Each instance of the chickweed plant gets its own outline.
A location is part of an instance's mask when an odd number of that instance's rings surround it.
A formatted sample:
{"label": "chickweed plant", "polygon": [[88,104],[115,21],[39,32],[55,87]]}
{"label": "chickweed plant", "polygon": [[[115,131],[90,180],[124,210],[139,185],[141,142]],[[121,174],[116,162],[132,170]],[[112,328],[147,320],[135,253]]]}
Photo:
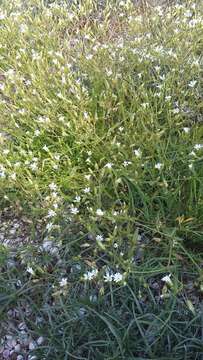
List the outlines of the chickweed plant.
{"label": "chickweed plant", "polygon": [[201,360],[203,355],[203,307],[201,300],[203,289],[202,255],[203,249],[203,59],[203,5],[201,1],[179,1],[167,6],[141,5],[132,1],[101,1],[85,0],[77,1],[1,0],[0,5],[0,266],[0,359],[33,360],[79,360],[184,359]]}

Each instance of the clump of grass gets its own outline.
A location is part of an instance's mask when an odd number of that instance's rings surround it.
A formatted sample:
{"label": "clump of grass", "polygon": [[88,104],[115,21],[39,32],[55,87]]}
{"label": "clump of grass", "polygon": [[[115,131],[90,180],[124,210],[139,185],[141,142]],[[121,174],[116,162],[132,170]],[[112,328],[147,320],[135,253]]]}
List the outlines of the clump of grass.
{"label": "clump of grass", "polygon": [[[3,306],[2,321],[13,321],[3,314],[18,308],[18,316],[14,323],[26,322],[27,336],[34,345],[21,348],[23,358],[34,352],[41,359],[128,359],[141,358],[166,359],[165,352],[178,359],[201,358],[201,310],[199,304],[202,288],[202,273],[201,269],[203,197],[202,184],[202,71],[203,25],[201,1],[187,2],[167,8],[146,8],[144,12],[130,2],[119,2],[102,5],[92,1],[68,4],[54,2],[50,4],[31,0],[27,2],[2,3],[0,18],[0,120],[2,127],[0,141],[0,204],[2,211],[25,221],[30,226],[29,235],[33,244],[21,244],[19,249],[3,250],[0,258],[2,271],[0,283]],[[43,345],[36,342],[39,335],[44,337]],[[28,305],[31,311],[27,314],[23,309]],[[8,239],[1,238],[1,243],[9,243]],[[20,336],[20,330],[16,330],[15,336]]]}

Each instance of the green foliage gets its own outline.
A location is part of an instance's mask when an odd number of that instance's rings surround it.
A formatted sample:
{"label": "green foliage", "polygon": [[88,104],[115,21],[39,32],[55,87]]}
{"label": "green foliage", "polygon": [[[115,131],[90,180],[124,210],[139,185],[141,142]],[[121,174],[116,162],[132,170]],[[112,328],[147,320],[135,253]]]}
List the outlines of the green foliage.
{"label": "green foliage", "polygon": [[[94,1],[46,2],[30,1],[2,1],[0,16],[0,124],[0,207],[2,211],[9,208],[12,214],[23,217],[29,222],[35,244],[16,249],[13,267],[6,266],[10,255],[3,246],[0,250],[2,321],[7,321],[5,315],[11,306],[21,309],[26,302],[32,310],[32,315],[25,319],[33,338],[42,335],[46,337],[44,345],[35,349],[39,359],[173,359],[199,359],[202,353],[201,332],[201,312],[198,301],[202,291],[202,275],[200,255],[202,248],[203,187],[202,72],[203,26],[201,1],[187,2],[167,8],[141,8],[128,1],[98,3]],[[167,273],[172,275],[172,284],[162,279]],[[187,291],[188,281],[193,283],[192,291]],[[36,321],[37,316],[44,320],[39,325]],[[24,316],[20,309],[20,319]]]}

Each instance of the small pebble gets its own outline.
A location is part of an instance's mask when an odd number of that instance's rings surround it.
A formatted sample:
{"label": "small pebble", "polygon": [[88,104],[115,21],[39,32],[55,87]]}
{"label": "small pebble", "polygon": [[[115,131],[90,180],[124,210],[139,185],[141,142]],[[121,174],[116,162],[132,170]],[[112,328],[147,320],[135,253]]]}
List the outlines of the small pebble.
{"label": "small pebble", "polygon": [[34,350],[36,347],[36,343],[33,341],[32,340],[29,344],[29,350]]}
{"label": "small pebble", "polygon": [[37,343],[38,345],[42,345],[43,341],[44,343],[44,338],[42,336],[37,339]]}
{"label": "small pebble", "polygon": [[2,356],[3,354],[3,359],[9,359],[10,353],[10,351],[8,350],[4,350]]}
{"label": "small pebble", "polygon": [[14,349],[16,352],[20,352],[21,348],[20,344],[17,344],[14,348]]}
{"label": "small pebble", "polygon": [[22,355],[18,355],[16,359],[17,360],[24,360],[24,357]]}

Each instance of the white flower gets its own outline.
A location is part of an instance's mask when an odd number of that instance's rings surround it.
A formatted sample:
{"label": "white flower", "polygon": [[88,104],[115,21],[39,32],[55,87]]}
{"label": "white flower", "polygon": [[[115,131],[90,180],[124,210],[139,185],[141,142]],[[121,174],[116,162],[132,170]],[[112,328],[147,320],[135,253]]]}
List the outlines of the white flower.
{"label": "white flower", "polygon": [[94,57],[93,56],[92,54],[88,54],[87,56],[86,54],[86,59],[89,60],[90,60]]}
{"label": "white flower", "polygon": [[103,241],[104,239],[103,235],[97,235],[96,238],[97,241]]}
{"label": "white flower", "polygon": [[162,163],[159,163],[155,164],[155,169],[161,170],[160,169],[164,166],[163,165]]}
{"label": "white flower", "polygon": [[118,272],[114,274],[113,277],[114,281],[117,283],[123,280],[123,275],[120,273]]}
{"label": "white flower", "polygon": [[61,80],[62,84],[66,84],[66,79],[65,75],[62,75],[62,76]]}
{"label": "white flower", "polygon": [[83,114],[84,118],[87,119],[88,119],[89,115],[88,112],[85,111]]}
{"label": "white flower", "polygon": [[99,216],[103,216],[104,215],[104,211],[100,210],[102,209],[97,209],[96,211],[96,215]]}
{"label": "white flower", "polygon": [[85,193],[89,193],[90,192],[90,188],[88,187],[87,187],[82,191]]}
{"label": "white flower", "polygon": [[79,203],[81,199],[81,197],[77,195],[74,200],[74,202],[75,202]]}
{"label": "white flower", "polygon": [[115,249],[118,248],[118,244],[117,243],[113,243],[115,244],[113,245]]}
{"label": "white flower", "polygon": [[12,173],[10,176],[10,177],[12,180],[16,180],[16,173]]}
{"label": "white flower", "polygon": [[130,161],[124,161],[123,164],[124,167],[126,167],[131,164],[133,163]]}
{"label": "white flower", "polygon": [[149,103],[142,103],[141,106],[145,109],[147,109],[145,108],[149,106]]}
{"label": "white flower", "polygon": [[91,175],[89,174],[84,176],[86,180],[88,180],[89,181],[91,177]]}
{"label": "white flower", "polygon": [[196,85],[197,81],[195,80],[193,80],[187,85],[192,88]]}
{"label": "white flower", "polygon": [[48,145],[44,145],[42,149],[47,152],[49,150],[47,146]]}
{"label": "white flower", "polygon": [[54,190],[53,191],[57,189],[57,185],[56,184],[52,182],[52,183],[49,184],[49,185],[50,190]]}
{"label": "white flower", "polygon": [[76,215],[77,213],[78,215],[79,211],[77,207],[73,207],[73,205],[70,210],[72,214]]}
{"label": "white flower", "polygon": [[88,157],[86,160],[87,163],[91,163],[91,159]]}
{"label": "white flower", "polygon": [[34,269],[33,271],[32,267],[28,266],[26,270],[26,271],[32,275],[34,275]]}
{"label": "white flower", "polygon": [[171,100],[171,96],[166,96],[165,99],[166,101],[170,101]]}
{"label": "white flower", "polygon": [[56,199],[58,195],[54,190],[51,194],[51,196],[55,199]]}
{"label": "white flower", "polygon": [[113,164],[112,163],[108,163],[103,167],[110,169],[112,168]]}
{"label": "white flower", "polygon": [[173,285],[173,284],[170,278],[171,276],[171,274],[164,276],[161,280],[167,284],[171,286]]}
{"label": "white flower", "polygon": [[5,177],[5,172],[2,170],[0,170],[0,177],[3,178]]}
{"label": "white flower", "polygon": [[67,278],[62,278],[59,283],[60,287],[64,287],[67,286]]}
{"label": "white flower", "polygon": [[60,154],[55,154],[54,156],[55,160],[58,160],[56,161],[60,160]]}
{"label": "white flower", "polygon": [[88,271],[88,272],[84,274],[84,280],[90,280],[94,279],[97,275],[98,274],[98,270],[96,269],[91,270],[93,271]]}
{"label": "white flower", "polygon": [[4,20],[6,18],[6,14],[2,13],[0,13],[0,20]]}
{"label": "white flower", "polygon": [[31,163],[30,166],[31,170],[36,171],[38,168],[37,163]]}
{"label": "white flower", "polygon": [[189,133],[190,132],[190,128],[188,127],[184,127],[183,130],[185,133]]}
{"label": "white flower", "polygon": [[40,131],[38,129],[36,130],[35,130],[34,134],[35,136],[39,136],[40,135]]}
{"label": "white flower", "polygon": [[109,75],[109,77],[113,74],[112,71],[113,70],[110,70],[106,69],[106,73],[108,77]]}
{"label": "white flower", "polygon": [[189,164],[188,166],[191,171],[193,168],[193,164]]}
{"label": "white flower", "polygon": [[4,155],[8,155],[10,151],[9,149],[4,149],[3,152]]}
{"label": "white flower", "polygon": [[27,25],[25,24],[21,24],[20,27],[20,31],[21,33],[25,33],[28,29]]}
{"label": "white flower", "polygon": [[58,92],[57,95],[59,98],[63,99],[63,94],[60,92]]}
{"label": "white flower", "polygon": [[54,210],[50,209],[48,212],[47,218],[48,216],[48,218],[56,216],[56,212]]}
{"label": "white flower", "polygon": [[199,149],[203,148],[203,144],[196,144],[194,147],[195,150],[201,150]]}
{"label": "white flower", "polygon": [[107,282],[112,282],[113,280],[113,276],[114,278],[113,274],[111,274],[108,270],[104,276],[104,281]]}
{"label": "white flower", "polygon": [[176,108],[171,111],[175,114],[178,114],[180,111],[180,109],[178,108]]}
{"label": "white flower", "polygon": [[134,152],[135,156],[140,157],[141,157],[142,154],[140,149],[135,149]]}

